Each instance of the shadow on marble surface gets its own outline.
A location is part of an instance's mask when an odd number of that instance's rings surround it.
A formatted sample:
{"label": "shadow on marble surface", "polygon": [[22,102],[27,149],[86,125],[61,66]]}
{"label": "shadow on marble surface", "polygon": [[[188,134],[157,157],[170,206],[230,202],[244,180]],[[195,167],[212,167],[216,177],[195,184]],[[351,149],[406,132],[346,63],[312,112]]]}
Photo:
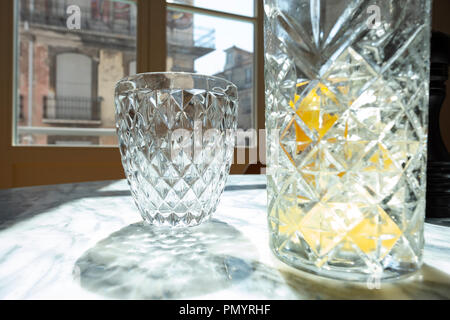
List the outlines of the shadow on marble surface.
{"label": "shadow on marble surface", "polygon": [[64,204],[81,199],[92,198],[114,197],[127,196],[131,195],[129,190],[118,190],[100,191],[117,181],[103,181],[67,184],[39,186],[0,190],[0,231],[13,225],[19,222],[33,217],[42,213],[45,213]]}
{"label": "shadow on marble surface", "polygon": [[287,283],[297,295],[300,299],[360,299],[369,300],[376,299],[380,300],[387,299],[418,299],[422,300],[435,299],[450,299],[450,276],[447,274],[435,268],[425,264],[420,270],[410,277],[405,279],[391,282],[381,282],[378,288],[373,284],[347,282],[329,279],[317,276],[301,271],[288,268],[292,271],[281,271],[281,273]]}
{"label": "shadow on marble surface", "polygon": [[83,288],[106,297],[124,299],[172,299],[193,298],[218,291],[240,282],[250,276],[254,270],[253,263],[257,251],[243,234],[230,225],[216,219],[212,220],[196,227],[174,229],[153,227],[141,222],[130,225],[110,235],[85,252],[75,263],[74,273]]}

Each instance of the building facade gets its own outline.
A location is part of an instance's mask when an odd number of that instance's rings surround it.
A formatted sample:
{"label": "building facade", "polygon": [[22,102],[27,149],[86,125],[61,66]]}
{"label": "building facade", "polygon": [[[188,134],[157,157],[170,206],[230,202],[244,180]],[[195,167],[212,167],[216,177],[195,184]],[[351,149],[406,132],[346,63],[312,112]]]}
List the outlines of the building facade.
{"label": "building facade", "polygon": [[223,72],[217,73],[216,76],[224,78],[234,83],[238,88],[239,105],[238,124],[238,128],[246,130],[255,127],[253,118],[252,107],[254,103],[253,98],[253,53],[247,51],[234,46],[233,46],[225,50],[226,56],[225,66]]}

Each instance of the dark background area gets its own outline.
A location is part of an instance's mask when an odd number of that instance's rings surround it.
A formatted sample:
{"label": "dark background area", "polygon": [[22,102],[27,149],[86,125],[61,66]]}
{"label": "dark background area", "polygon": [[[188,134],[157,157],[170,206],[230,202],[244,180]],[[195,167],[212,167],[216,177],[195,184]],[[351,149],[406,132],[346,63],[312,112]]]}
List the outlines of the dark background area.
{"label": "dark background area", "polygon": [[[450,35],[450,0],[433,0],[433,6],[432,27],[433,31],[440,31]],[[450,86],[447,80],[447,91],[446,98],[441,109],[440,122],[441,133],[443,137],[444,142],[448,151],[450,148]]]}

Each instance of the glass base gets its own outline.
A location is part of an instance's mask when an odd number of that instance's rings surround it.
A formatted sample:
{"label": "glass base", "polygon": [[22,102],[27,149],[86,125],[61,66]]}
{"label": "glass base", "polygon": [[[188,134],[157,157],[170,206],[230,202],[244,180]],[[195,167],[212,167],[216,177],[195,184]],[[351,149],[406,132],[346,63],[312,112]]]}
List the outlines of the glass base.
{"label": "glass base", "polygon": [[159,213],[153,215],[141,214],[144,222],[152,226],[163,227],[181,228],[186,227],[193,227],[202,224],[202,223],[210,220],[212,213],[205,214],[195,215],[190,212],[186,212],[188,213],[182,215],[174,213],[167,215],[163,215]]}
{"label": "glass base", "polygon": [[305,260],[292,253],[281,252],[275,249],[271,242],[270,244],[271,250],[275,257],[284,263],[296,269],[322,277],[337,280],[356,282],[374,283],[378,281],[383,282],[396,281],[404,279],[414,275],[421,268],[422,263],[400,267],[396,269],[388,268],[379,273],[371,273],[359,268],[352,268],[347,266],[343,267],[335,266],[330,266],[319,268],[310,261]]}

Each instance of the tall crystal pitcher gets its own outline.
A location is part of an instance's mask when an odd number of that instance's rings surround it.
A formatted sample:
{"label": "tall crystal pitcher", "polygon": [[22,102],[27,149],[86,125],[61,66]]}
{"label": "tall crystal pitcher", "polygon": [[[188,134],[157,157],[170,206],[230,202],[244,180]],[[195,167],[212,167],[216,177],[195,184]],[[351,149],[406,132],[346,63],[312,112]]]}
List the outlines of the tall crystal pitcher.
{"label": "tall crystal pitcher", "polygon": [[271,247],[276,256],[288,264],[317,274],[340,279],[366,281],[370,278],[387,279],[397,278],[411,273],[420,268],[424,243],[423,230],[425,204],[430,34],[430,20],[431,0],[400,1],[396,0],[265,0],[265,62],[268,200],[268,219]]}

